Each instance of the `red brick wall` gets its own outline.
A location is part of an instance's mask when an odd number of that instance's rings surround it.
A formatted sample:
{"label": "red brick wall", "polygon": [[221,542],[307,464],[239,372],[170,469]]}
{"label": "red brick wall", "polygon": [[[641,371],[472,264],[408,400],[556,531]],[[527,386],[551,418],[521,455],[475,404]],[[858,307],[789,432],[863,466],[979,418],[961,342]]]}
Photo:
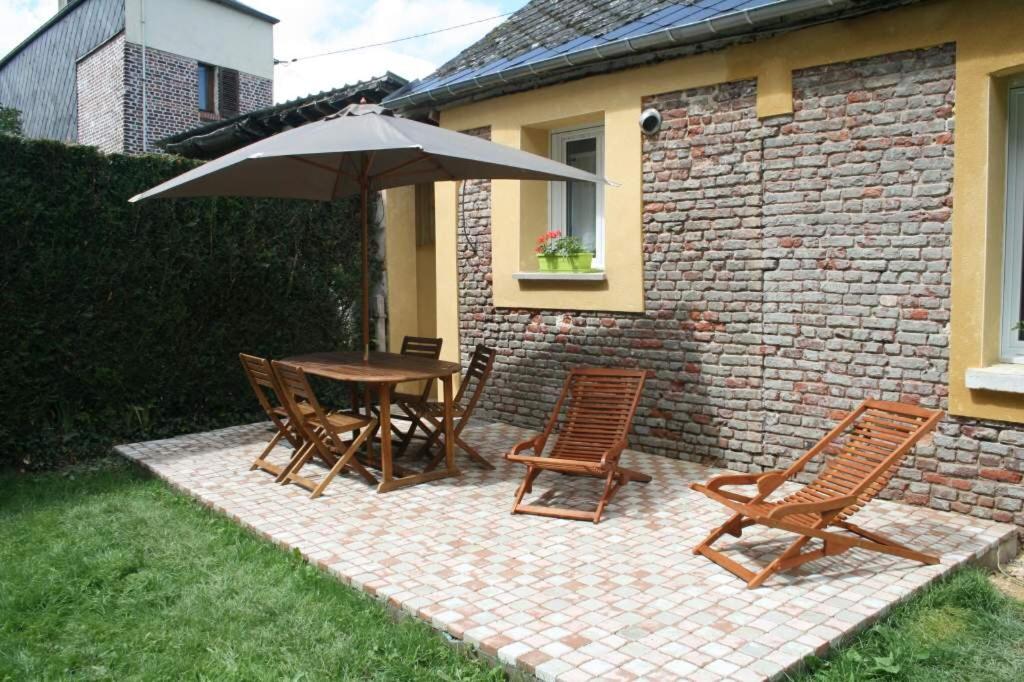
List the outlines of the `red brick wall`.
{"label": "red brick wall", "polygon": [[[636,424],[634,446],[652,454],[713,460],[738,471],[780,467],[822,435],[838,415],[868,395],[945,409],[947,385],[953,153],[954,46],[948,45],[795,72],[793,115],[758,120],[755,82],[737,82],[648,97],[643,106],[656,106],[665,118],[662,132],[644,143],[643,172],[646,313],[640,315],[609,312],[495,309],[491,293],[489,183],[466,183],[458,228],[462,353],[479,341],[498,347],[500,355],[482,409],[491,417],[537,428],[549,410],[566,367],[577,364],[642,366],[654,371]],[[946,418],[938,433],[909,458],[885,494],[908,501],[1024,525],[1024,425]]]}
{"label": "red brick wall", "polygon": [[[148,151],[159,151],[154,142],[170,135],[193,128],[205,121],[200,119],[198,105],[197,60],[151,48],[146,48],[147,60],[146,66],[148,85],[146,93]],[[124,152],[139,154],[142,150],[142,47],[127,41],[125,48]],[[268,106],[272,103],[272,80],[239,72],[239,104],[241,113]]]}

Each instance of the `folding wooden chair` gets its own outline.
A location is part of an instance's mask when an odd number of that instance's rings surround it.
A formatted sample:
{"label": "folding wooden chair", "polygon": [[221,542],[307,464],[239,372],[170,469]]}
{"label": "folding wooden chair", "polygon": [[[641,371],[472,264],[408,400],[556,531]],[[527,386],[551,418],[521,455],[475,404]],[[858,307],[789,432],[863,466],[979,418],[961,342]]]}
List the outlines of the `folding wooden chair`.
{"label": "folding wooden chair", "polygon": [[[393,450],[399,455],[403,453],[415,436],[416,430],[424,427],[415,416],[415,407],[427,401],[435,381],[431,380],[424,383],[422,390],[417,392],[401,391],[392,392],[392,401],[401,412],[397,415],[410,421],[410,425],[404,431],[392,420],[391,429],[397,441]],[[440,356],[443,340],[439,338],[404,336],[400,354],[427,358],[437,360]],[[429,437],[430,431],[424,431],[424,437]],[[379,410],[375,407],[374,411],[379,418]]]}
{"label": "folding wooden chair", "polygon": [[[943,413],[912,406],[874,400],[865,400],[820,441],[785,470],[756,474],[727,474],[714,477],[705,484],[691,484],[691,488],[704,494],[732,510],[732,516],[693,549],[746,581],[749,588],[758,587],[771,575],[826,556],[835,556],[856,547],[932,564],[938,563],[938,557],[909,549],[884,536],[852,524],[847,520],[885,488],[900,462],[919,440],[936,426]],[[750,571],[710,546],[724,534],[740,537],[743,528],[758,524],[788,531],[801,536],[760,572]],[[792,479],[818,454],[831,455],[811,483],[777,501],[767,501],[768,497],[784,483]],[[721,489],[733,485],[757,485],[757,494],[752,496]],[[801,553],[802,549],[813,537],[824,541],[820,549]],[[828,527],[835,527],[849,533],[829,532]]]}
{"label": "folding wooden chair", "polygon": [[[493,367],[496,351],[483,345],[477,345],[453,401],[452,414],[455,422],[453,432],[455,445],[464,452],[473,460],[487,469],[494,469],[493,465],[461,437],[483,392]],[[420,449],[419,454],[427,454],[435,444],[441,445],[439,451],[424,471],[433,471],[445,458],[444,433],[444,402],[424,400],[418,403],[410,403],[407,407],[414,422],[428,434],[427,440]]]}
{"label": "folding wooden chair", "polygon": [[[284,401],[293,413],[299,409],[300,401],[305,402],[312,410],[312,414],[300,423],[309,445],[300,451],[289,465],[282,483],[287,484],[293,482],[311,491],[311,499],[317,498],[341,470],[355,471],[369,483],[376,483],[377,479],[354,457],[359,447],[376,433],[378,422],[375,418],[339,412],[327,413],[321,406],[311,388],[303,370],[299,367],[274,360],[272,366],[283,392]],[[331,467],[327,475],[318,483],[299,474],[315,453]],[[359,430],[358,435],[351,441],[343,440],[343,434]]]}
{"label": "folding wooden chair", "polygon": [[[525,513],[569,519],[588,520],[598,523],[605,507],[620,487],[630,481],[650,482],[651,476],[618,466],[619,458],[628,445],[627,439],[648,372],[639,370],[586,368],[571,370],[544,431],[539,435],[516,445],[505,457],[510,461],[524,463],[527,468],[524,480],[517,491],[512,513]],[[533,482],[542,471],[552,471],[564,474],[605,478],[605,488],[594,512],[522,504],[523,496],[531,491]],[[549,456],[542,456],[546,441],[556,429],[563,404],[567,408]],[[531,448],[535,455],[520,454]]]}
{"label": "folding wooden chair", "polygon": [[[283,476],[286,468],[273,463],[266,459],[282,439],[286,439],[293,447],[295,452],[299,451],[306,442],[301,427],[290,418],[288,408],[283,404],[284,398],[270,363],[267,359],[241,353],[239,357],[247,378],[259,403],[276,428],[276,433],[266,447],[252,463],[250,470],[260,469],[279,477]],[[312,409],[307,403],[297,402],[295,408],[300,421],[313,413]]]}

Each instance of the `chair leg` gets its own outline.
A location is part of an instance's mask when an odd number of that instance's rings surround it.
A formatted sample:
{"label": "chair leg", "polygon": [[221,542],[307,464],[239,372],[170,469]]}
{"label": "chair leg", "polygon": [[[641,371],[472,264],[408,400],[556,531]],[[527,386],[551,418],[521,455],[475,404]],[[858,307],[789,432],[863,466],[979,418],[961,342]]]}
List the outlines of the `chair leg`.
{"label": "chair leg", "polygon": [[313,442],[308,443],[299,450],[278,477],[278,481],[283,485],[287,485],[296,477],[303,466],[312,458],[315,447]]}
{"label": "chair leg", "polygon": [[[278,430],[265,448],[255,459],[252,463],[250,470],[261,469],[268,470],[267,465],[269,464],[265,460],[285,435],[284,431]],[[270,467],[277,468],[274,464]]]}
{"label": "chair leg", "polygon": [[597,524],[600,520],[605,507],[617,490],[622,484],[622,479],[617,475],[615,469],[608,473],[603,493],[600,499],[594,514],[593,522]]}
{"label": "chair leg", "polygon": [[532,485],[534,481],[540,473],[540,469],[530,466],[529,465],[526,475],[517,492],[512,511],[514,515],[517,511],[525,494],[532,491]]}
{"label": "chair leg", "polygon": [[625,480],[646,483],[650,482],[653,478],[651,476],[635,470],[619,467],[618,472],[625,476]]}
{"label": "chair leg", "polygon": [[339,457],[324,479],[312,490],[310,498],[315,499],[321,496],[324,490],[341,470],[348,466],[354,469],[371,483],[377,483],[376,479],[360,464],[353,458],[363,443],[376,428],[368,428],[362,430],[359,437],[352,441],[343,455]]}
{"label": "chair leg", "polygon": [[709,547],[723,535],[727,533],[737,538],[741,536],[742,528],[743,515],[737,512],[732,515],[726,522],[714,530],[700,543],[691,552],[696,555],[702,553],[702,549]]}
{"label": "chair leg", "polygon": [[773,574],[781,570],[783,565],[788,561],[799,556],[802,548],[811,538],[807,536],[803,536],[794,541],[786,550],[748,581],[747,585],[748,589],[753,589],[763,584],[765,580]]}
{"label": "chair leg", "polygon": [[492,470],[496,467],[482,456],[476,448],[467,443],[457,434],[455,438],[456,445],[466,453],[471,459],[487,469]]}
{"label": "chair leg", "polygon": [[[882,552],[921,562],[928,565],[934,565],[939,563],[939,557],[911,549],[886,536],[847,522],[841,522],[836,525],[865,539],[871,541],[874,546],[870,548]],[[894,554],[890,549],[899,550],[899,554]]]}

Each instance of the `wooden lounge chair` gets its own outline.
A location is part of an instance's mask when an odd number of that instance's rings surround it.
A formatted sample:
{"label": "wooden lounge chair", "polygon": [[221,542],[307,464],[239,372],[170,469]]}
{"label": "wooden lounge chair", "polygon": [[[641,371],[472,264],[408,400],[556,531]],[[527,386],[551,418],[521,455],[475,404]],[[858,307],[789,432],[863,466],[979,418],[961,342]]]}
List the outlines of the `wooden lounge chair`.
{"label": "wooden lounge chair", "polygon": [[[472,446],[462,439],[461,434],[470,421],[473,412],[482,394],[493,367],[496,351],[483,345],[477,345],[453,401],[453,420],[457,420],[453,428],[455,445],[464,452],[473,460],[487,469],[494,469],[493,465]],[[439,451],[428,465],[425,471],[432,471],[445,459],[444,434],[444,406],[442,402],[425,400],[418,403],[409,403],[407,407],[413,419],[428,435],[427,440],[420,449],[420,453],[425,454],[436,444],[441,444]]]}
{"label": "wooden lounge chair", "polygon": [[[293,482],[311,491],[311,499],[318,498],[337,474],[343,470],[351,470],[363,477],[368,483],[376,483],[377,479],[354,457],[359,447],[376,433],[378,422],[375,418],[340,412],[326,412],[321,406],[311,388],[304,372],[300,367],[273,360],[272,366],[283,392],[284,401],[294,418],[302,402],[307,403],[313,412],[300,424],[309,446],[302,449],[288,466],[282,482],[286,484]],[[300,471],[315,454],[331,467],[327,475],[318,483],[301,475]],[[350,441],[344,440],[343,435],[358,430],[358,435]]]}
{"label": "wooden lounge chair", "polygon": [[[620,487],[630,481],[650,482],[651,476],[620,467],[618,461],[627,444],[627,439],[647,375],[645,370],[606,369],[571,369],[545,429],[540,435],[516,445],[506,456],[507,460],[524,464],[527,468],[525,477],[517,492],[512,513],[522,513],[599,522],[605,507]],[[564,474],[605,478],[605,488],[594,512],[522,504],[522,497],[531,491],[533,482],[542,471],[552,471]],[[556,428],[563,405],[568,406],[549,456],[542,456],[546,442]],[[521,454],[532,449],[533,455]]]}
{"label": "wooden lounge chair", "polygon": [[[733,510],[732,516],[693,549],[695,554],[701,554],[746,581],[749,588],[758,587],[771,575],[826,556],[835,556],[856,547],[932,564],[938,563],[938,557],[909,549],[888,538],[850,523],[848,519],[884,489],[902,459],[922,437],[936,426],[943,413],[918,407],[874,400],[865,400],[820,441],[785,470],[754,474],[727,474],[714,477],[705,484],[691,484],[691,488]],[[710,546],[724,534],[740,537],[743,528],[758,524],[788,531],[801,536],[760,572],[750,571]],[[784,483],[791,480],[820,454],[832,455],[821,467],[812,482],[776,501],[767,501],[768,497]],[[757,493],[751,496],[721,489],[733,485],[756,485]],[[814,538],[824,541],[821,548],[802,553],[802,548]],[[831,526],[847,533],[829,531]]]}
{"label": "wooden lounge chair", "polygon": [[[281,478],[287,468],[270,462],[267,458],[282,439],[286,439],[293,447],[295,452],[299,451],[306,442],[301,428],[289,416],[289,412],[283,401],[282,393],[270,363],[267,359],[245,354],[238,354],[248,380],[259,403],[276,428],[276,433],[265,448],[252,463],[250,470],[260,469]],[[295,408],[302,419],[312,414],[312,408],[305,403],[297,402]]]}

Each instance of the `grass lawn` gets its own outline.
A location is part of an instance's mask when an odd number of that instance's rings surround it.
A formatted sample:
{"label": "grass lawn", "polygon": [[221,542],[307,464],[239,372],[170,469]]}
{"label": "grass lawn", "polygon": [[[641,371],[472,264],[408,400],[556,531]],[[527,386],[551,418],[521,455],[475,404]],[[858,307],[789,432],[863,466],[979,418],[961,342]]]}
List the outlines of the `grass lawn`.
{"label": "grass lawn", "polygon": [[90,467],[30,476],[0,474],[0,680],[85,679],[199,679],[497,680],[501,672],[462,655],[424,624],[408,619],[395,623],[382,606],[186,498],[120,460],[108,459]]}
{"label": "grass lawn", "polygon": [[829,658],[827,662],[811,661],[813,671],[799,678],[803,682],[848,682],[867,680],[899,680],[929,682],[1019,682],[1024,679],[1024,603],[1003,594],[994,587],[983,570],[968,568],[951,576],[908,603],[897,608],[887,617]]}

